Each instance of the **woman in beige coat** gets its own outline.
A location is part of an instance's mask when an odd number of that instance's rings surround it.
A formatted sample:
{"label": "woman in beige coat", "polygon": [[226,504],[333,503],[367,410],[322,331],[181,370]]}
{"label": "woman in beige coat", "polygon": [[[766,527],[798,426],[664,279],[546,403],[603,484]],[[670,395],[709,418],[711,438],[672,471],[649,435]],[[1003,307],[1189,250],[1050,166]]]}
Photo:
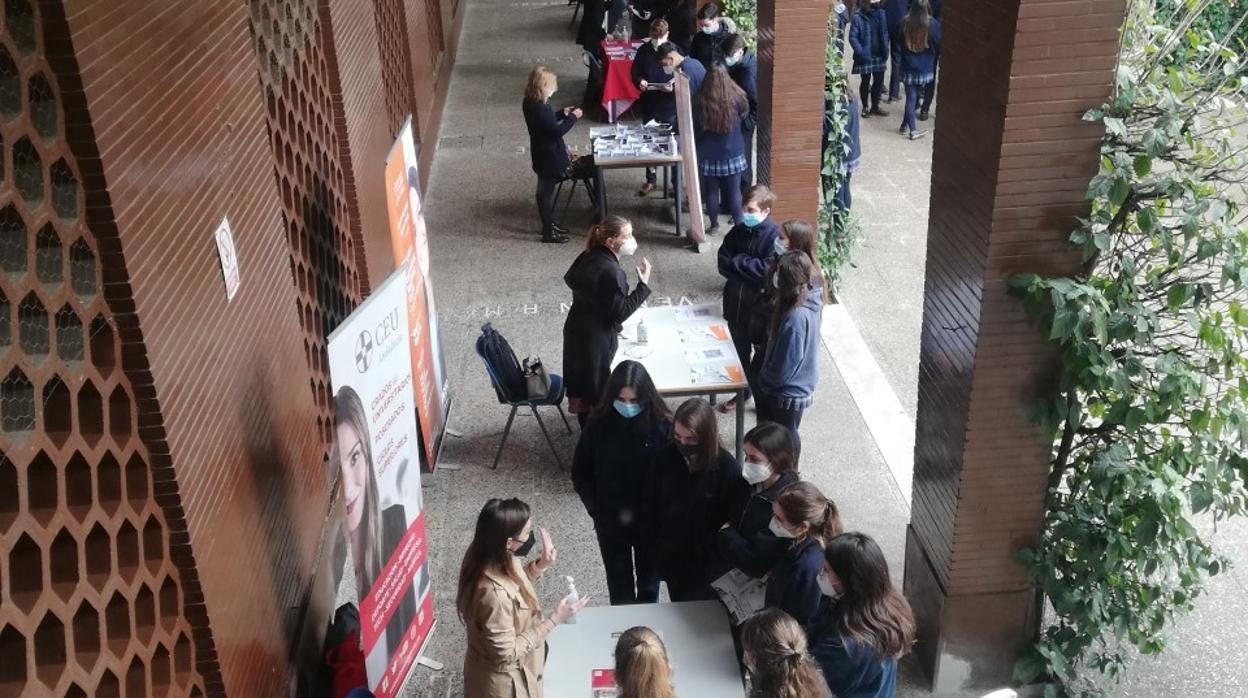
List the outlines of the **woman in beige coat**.
{"label": "woman in beige coat", "polygon": [[457,597],[457,609],[462,622],[466,624],[467,648],[464,663],[465,695],[469,698],[541,698],[543,673],[547,654],[546,639],[556,626],[581,610],[589,600],[587,596],[574,604],[562,599],[551,616],[544,618],[532,584],[556,559],[556,551],[546,530],[540,529],[542,550],[539,558],[523,565],[520,560],[531,551],[536,541],[528,505],[517,499],[490,499],[479,514],[474,537],[462,561]]}

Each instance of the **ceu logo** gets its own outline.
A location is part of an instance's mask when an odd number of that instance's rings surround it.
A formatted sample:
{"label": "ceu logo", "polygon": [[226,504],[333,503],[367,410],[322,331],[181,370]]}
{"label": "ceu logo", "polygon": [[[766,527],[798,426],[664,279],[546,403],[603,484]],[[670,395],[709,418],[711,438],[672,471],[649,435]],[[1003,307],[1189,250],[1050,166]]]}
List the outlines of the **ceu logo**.
{"label": "ceu logo", "polygon": [[371,332],[367,330],[363,330],[360,334],[357,339],[355,350],[355,357],[357,369],[360,373],[365,373],[371,364],[373,350],[375,345]]}

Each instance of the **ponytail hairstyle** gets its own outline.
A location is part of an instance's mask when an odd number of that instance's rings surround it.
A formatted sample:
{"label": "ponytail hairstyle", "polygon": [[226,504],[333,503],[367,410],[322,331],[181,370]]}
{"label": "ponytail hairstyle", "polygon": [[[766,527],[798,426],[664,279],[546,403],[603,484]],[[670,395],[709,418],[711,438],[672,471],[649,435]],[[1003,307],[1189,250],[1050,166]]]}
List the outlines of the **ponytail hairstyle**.
{"label": "ponytail hairstyle", "polygon": [[807,530],[795,539],[794,546],[810,537],[823,546],[831,539],[841,534],[843,530],[837,507],[830,499],[826,498],[814,484],[802,481],[786,487],[776,500],[787,521],[793,525],[807,524]]}
{"label": "ponytail hairstyle", "polygon": [[929,0],[913,0],[908,11],[901,24],[904,44],[906,49],[913,53],[919,53],[927,50],[930,45],[929,41],[931,20],[931,13]]}
{"label": "ponytail hairstyle", "polygon": [[812,268],[812,283],[822,283],[822,272],[818,262],[818,242],[814,227],[806,221],[799,219],[791,219],[781,224],[781,228],[788,241],[788,249],[805,252],[811,260]]}
{"label": "ponytail hairstyle", "polygon": [[909,652],[915,640],[915,622],[913,613],[906,599],[892,584],[886,560],[878,544],[863,533],[851,532],[839,535],[829,540],[825,547],[824,558],[826,564],[841,582],[842,594],[832,611],[840,620],[845,633],[861,645],[871,648],[879,658],[899,657]]}
{"label": "ponytail hairstyle", "polygon": [[586,242],[586,249],[603,246],[610,240],[619,237],[627,230],[631,228],[631,222],[627,219],[620,216],[612,215],[591,227]]}
{"label": "ponytail hairstyle", "polygon": [[746,433],[743,440],[754,447],[767,458],[773,474],[779,475],[785,472],[797,470],[798,462],[791,433],[787,428],[774,422],[763,421]]}
{"label": "ponytail hairstyle", "polygon": [[671,666],[662,640],[653,630],[643,626],[636,626],[625,631],[618,640],[614,651],[615,665],[615,679],[620,688],[619,698],[676,698],[671,679]]}
{"label": "ponytail hairstyle", "polygon": [[777,258],[769,274],[775,299],[769,336],[775,337],[781,322],[803,299],[810,288],[813,269],[813,262],[804,251],[790,250]]}
{"label": "ponytail hairstyle", "polygon": [[462,622],[469,616],[478,583],[488,570],[507,577],[517,584],[526,600],[534,608],[541,607],[530,589],[517,572],[513,553],[507,549],[507,541],[520,534],[531,517],[530,507],[524,502],[515,498],[505,500],[492,498],[485,504],[478,517],[475,532],[462,560],[456,600],[457,610]]}
{"label": "ponytail hairstyle", "polygon": [[827,688],[821,671],[808,652],[806,635],[799,623],[784,611],[774,608],[766,608],[746,621],[740,634],[743,653],[753,681],[753,695],[769,698],[809,698],[827,695]]}

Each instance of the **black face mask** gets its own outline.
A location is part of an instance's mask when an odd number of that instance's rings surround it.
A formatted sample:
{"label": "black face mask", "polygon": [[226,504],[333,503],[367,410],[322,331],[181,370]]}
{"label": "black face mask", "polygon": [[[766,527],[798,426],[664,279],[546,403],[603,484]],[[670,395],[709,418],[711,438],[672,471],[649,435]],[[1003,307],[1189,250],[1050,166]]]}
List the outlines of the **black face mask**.
{"label": "black face mask", "polygon": [[677,442],[677,446],[679,451],[686,459],[690,459],[696,456],[699,446],[696,444],[686,444]]}
{"label": "black face mask", "polygon": [[528,539],[513,551],[514,556],[525,557],[533,550],[536,542],[536,536],[532,530]]}

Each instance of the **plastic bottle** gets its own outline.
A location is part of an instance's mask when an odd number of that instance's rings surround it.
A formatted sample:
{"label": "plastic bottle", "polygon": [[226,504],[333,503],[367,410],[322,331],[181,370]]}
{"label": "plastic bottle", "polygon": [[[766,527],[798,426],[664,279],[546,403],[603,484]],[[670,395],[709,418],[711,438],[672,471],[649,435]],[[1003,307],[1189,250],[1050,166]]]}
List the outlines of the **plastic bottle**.
{"label": "plastic bottle", "polygon": [[[566,576],[569,592],[565,598],[565,601],[570,604],[574,604],[579,600],[579,596],[574,584],[573,576]],[[564,622],[569,624],[577,622],[575,613]]]}
{"label": "plastic bottle", "polygon": [[642,318],[637,327],[637,344],[642,345],[648,344],[648,330],[644,321]]}

